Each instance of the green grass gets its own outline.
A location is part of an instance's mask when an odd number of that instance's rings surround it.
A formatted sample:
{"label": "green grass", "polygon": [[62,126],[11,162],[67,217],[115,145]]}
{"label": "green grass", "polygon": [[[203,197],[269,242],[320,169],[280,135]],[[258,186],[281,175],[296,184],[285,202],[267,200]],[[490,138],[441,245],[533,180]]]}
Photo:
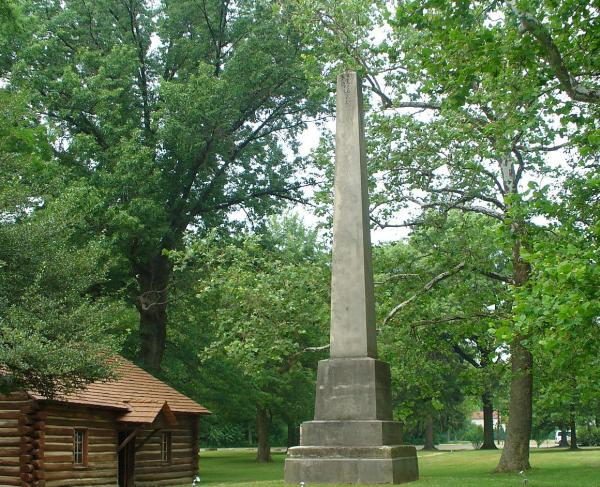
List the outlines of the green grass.
{"label": "green grass", "polygon": [[[523,478],[516,474],[496,474],[492,473],[500,454],[499,452],[479,451],[459,451],[455,452],[419,452],[420,480],[412,485],[420,487],[499,487],[524,486]],[[283,464],[286,454],[278,453],[273,455],[273,464],[257,464],[254,460],[255,453],[250,451],[216,451],[202,452],[200,463],[201,486],[222,487],[283,487]],[[554,449],[534,450],[531,455],[532,470],[526,473],[528,480],[528,487],[600,487],[600,449],[586,449],[575,452]],[[326,487],[334,487],[330,484]]]}

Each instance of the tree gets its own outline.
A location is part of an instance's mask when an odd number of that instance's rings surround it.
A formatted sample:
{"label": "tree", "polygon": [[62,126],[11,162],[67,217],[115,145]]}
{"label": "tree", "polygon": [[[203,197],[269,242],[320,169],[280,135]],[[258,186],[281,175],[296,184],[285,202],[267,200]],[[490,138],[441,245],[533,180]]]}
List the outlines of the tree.
{"label": "tree", "polygon": [[[440,391],[435,397],[437,401],[449,394],[442,410],[458,407],[463,397],[473,395],[480,399],[484,407],[485,448],[495,448],[493,440],[493,397],[497,396],[504,347],[489,330],[503,319],[504,310],[502,304],[508,290],[506,286],[483,275],[483,269],[502,270],[508,259],[497,252],[494,242],[497,225],[490,222],[488,217],[456,212],[441,215],[430,212],[405,244],[398,243],[384,247],[375,254],[378,271],[376,293],[381,314],[381,332],[394,338],[384,340],[392,351],[398,346],[402,350],[389,356],[391,364],[413,362],[402,366],[404,371],[398,375],[405,384],[398,387],[409,390],[401,395],[405,404],[410,404],[411,396],[419,397],[419,390],[411,391],[412,383],[420,384],[431,374],[430,382]],[[418,415],[424,408],[417,404],[415,410]],[[415,339],[419,344],[419,350],[415,352]],[[430,366],[423,366],[423,360],[431,362]],[[456,375],[463,377],[458,382]]]}
{"label": "tree", "polygon": [[226,0],[196,0],[152,3],[136,0],[122,2],[73,0],[48,2],[22,1],[26,20],[22,34],[12,42],[17,56],[10,65],[8,80],[11,87],[25,87],[33,93],[32,109],[55,139],[53,150],[73,181],[83,179],[99,197],[95,234],[105,236],[111,253],[122,257],[111,271],[111,277],[118,285],[126,285],[139,314],[140,357],[146,369],[159,371],[166,341],[167,313],[171,296],[172,266],[164,251],[182,248],[186,231],[202,234],[215,227],[230,225],[229,213],[242,208],[251,219],[259,219],[286,200],[297,198],[299,159],[291,160],[282,149],[283,137],[293,148],[295,136],[304,125],[304,117],[316,113],[318,106],[309,95],[308,81],[298,66],[304,53],[298,34],[283,21],[287,13],[260,2],[230,2]]}
{"label": "tree", "polygon": [[[317,243],[315,231],[306,229],[296,217],[288,217],[281,220],[272,220],[264,231],[234,237],[228,241],[218,237],[194,241],[188,251],[179,254],[178,260],[184,268],[195,271],[197,292],[201,307],[207,314],[211,337],[205,348],[198,353],[201,363],[221,374],[222,367],[241,378],[242,386],[236,393],[248,416],[248,409],[255,412],[258,443],[257,461],[270,462],[269,430],[276,415],[292,427],[309,416],[314,404],[314,375],[316,352],[324,351],[328,328],[329,269],[325,263],[326,255]],[[228,409],[221,403],[220,410]]]}
{"label": "tree", "polygon": [[[122,332],[116,324],[125,317],[117,295],[99,297],[96,290],[105,283],[108,258],[100,241],[82,242],[73,237],[95,203],[94,197],[84,186],[65,189],[59,197],[53,197],[48,188],[53,185],[55,192],[64,173],[54,159],[44,132],[27,112],[27,97],[22,93],[0,89],[0,368],[0,388],[3,392],[26,389],[51,397],[82,387],[91,382],[115,377],[111,359],[118,347]],[[85,194],[88,202],[86,209],[78,208]]]}

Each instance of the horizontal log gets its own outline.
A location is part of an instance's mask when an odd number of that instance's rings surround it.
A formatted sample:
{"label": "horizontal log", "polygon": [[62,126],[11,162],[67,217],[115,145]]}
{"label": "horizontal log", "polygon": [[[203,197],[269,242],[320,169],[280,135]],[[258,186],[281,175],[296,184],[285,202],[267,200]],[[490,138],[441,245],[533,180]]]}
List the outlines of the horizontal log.
{"label": "horizontal log", "polygon": [[116,413],[112,412],[104,411],[97,409],[87,409],[85,408],[73,409],[62,407],[45,407],[43,411],[48,419],[54,418],[55,419],[83,419],[115,421]]}
{"label": "horizontal log", "polygon": [[0,419],[19,419],[22,415],[22,413],[18,410],[10,410],[8,411],[0,411]]}
{"label": "horizontal log", "polygon": [[18,477],[21,471],[19,466],[0,466],[0,476],[14,476]]}
{"label": "horizontal log", "polygon": [[0,486],[19,486],[21,485],[21,481],[18,476],[16,477],[11,476],[9,477],[0,476]]}
{"label": "horizontal log", "polygon": [[9,400],[5,401],[0,401],[0,410],[4,411],[9,410],[19,410],[25,407],[33,407],[33,401],[29,400]]}
{"label": "horizontal log", "polygon": [[19,447],[22,441],[22,438],[18,436],[13,436],[15,437],[0,437],[0,448],[15,447]]}
{"label": "horizontal log", "polygon": [[[53,426],[49,424],[47,424],[45,432],[48,437],[53,436],[62,436],[73,435],[74,428],[70,427]],[[112,429],[106,428],[87,428],[83,425],[80,425],[80,427],[86,428],[88,432],[88,436],[101,437],[112,437],[116,436],[116,431]]]}
{"label": "horizontal log", "polygon": [[17,457],[22,454],[21,453],[21,448],[16,448],[18,449],[12,448],[0,447],[0,457]]}
{"label": "horizontal log", "polygon": [[173,473],[174,472],[182,472],[186,473],[195,470],[192,466],[191,462],[186,465],[166,465],[156,462],[156,464],[152,466],[146,466],[136,465],[135,470],[136,476],[141,475],[151,474],[165,472]]}
{"label": "horizontal log", "polygon": [[7,457],[4,457],[0,458],[0,466],[18,466],[22,463],[18,457],[13,457],[11,458]]}
{"label": "horizontal log", "polygon": [[[46,463],[44,469],[49,479],[52,475],[52,472],[62,472],[75,469],[74,465],[71,460],[71,462],[61,463]],[[87,466],[85,467],[86,471],[93,472],[98,470],[103,471],[108,469],[117,470],[117,458],[112,461],[100,462],[88,462]]]}
{"label": "horizontal log", "polygon": [[48,416],[44,421],[49,425],[67,427],[80,427],[82,426],[90,428],[101,428],[115,430],[118,426],[115,421],[102,418],[71,418]]}
{"label": "horizontal log", "polygon": [[48,472],[46,479],[48,482],[56,480],[66,480],[70,479],[74,480],[108,478],[116,478],[117,471],[116,468],[106,469],[102,470],[98,469],[94,470],[90,470],[83,468],[76,469],[72,467],[72,470],[63,470],[59,472]]}
{"label": "horizontal log", "polygon": [[[88,451],[88,462],[116,461],[117,455],[115,451],[109,451],[111,452],[100,453],[96,453],[90,454]],[[73,456],[71,452],[67,454],[59,454],[45,455],[45,460],[46,464],[64,463],[73,461]]]}
{"label": "horizontal log", "polygon": [[116,483],[116,473],[114,479],[110,478],[86,479],[74,479],[56,480],[52,481],[48,480],[46,482],[45,487],[86,487],[90,486],[101,487],[115,487]]}
{"label": "horizontal log", "polygon": [[[46,442],[44,452],[47,454],[53,454],[68,453],[73,451],[72,443],[64,443],[58,444]],[[101,453],[116,452],[116,442],[109,444],[88,444],[88,454]]]}
{"label": "horizontal log", "polygon": [[170,472],[166,471],[153,473],[141,473],[137,471],[135,476],[136,484],[139,480],[141,482],[154,480],[155,482],[165,480],[176,479],[192,479],[194,475],[193,469],[190,469],[186,471],[182,471]]}

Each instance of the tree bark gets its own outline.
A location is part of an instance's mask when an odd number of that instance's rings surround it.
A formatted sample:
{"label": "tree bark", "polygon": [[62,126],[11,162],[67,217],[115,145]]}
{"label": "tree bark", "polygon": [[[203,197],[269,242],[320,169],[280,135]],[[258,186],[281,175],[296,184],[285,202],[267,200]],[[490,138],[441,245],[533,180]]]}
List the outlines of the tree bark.
{"label": "tree bark", "polygon": [[560,435],[560,440],[558,446],[559,447],[569,447],[569,444],[567,438],[567,430],[566,425],[562,424],[561,427]]}
{"label": "tree bark", "polygon": [[294,423],[287,423],[287,448],[293,447],[299,445],[299,437],[300,433],[299,426]]}
{"label": "tree bark", "polygon": [[269,432],[270,420],[268,414],[267,409],[261,406],[257,407],[256,420],[256,433],[258,445],[256,461],[260,463],[269,463],[272,461],[271,454],[271,449],[269,441]]}
{"label": "tree bark", "polygon": [[529,456],[529,445],[532,427],[532,386],[533,382],[531,371],[533,361],[532,354],[521,345],[522,337],[516,336],[511,345],[511,368],[512,376],[510,388],[507,435],[505,443],[499,463],[496,468],[496,472],[512,472],[530,469]]}
{"label": "tree bark", "polygon": [[487,391],[483,393],[482,397],[484,429],[483,439],[483,443],[480,449],[485,450],[493,450],[497,449],[494,441],[493,404],[490,391]]}
{"label": "tree bark", "polygon": [[[532,428],[532,408],[533,378],[532,374],[533,358],[532,353],[523,346],[524,337],[516,333],[510,347],[511,355],[511,378],[507,433],[506,439],[499,462],[496,468],[496,472],[512,472],[530,469],[529,454],[529,445]],[[523,261],[520,256],[521,242],[517,237],[513,246],[513,282],[515,286],[520,286],[526,283],[529,277],[530,267],[528,263]],[[513,229],[517,235],[520,234],[516,225]]]}
{"label": "tree bark", "polygon": [[577,438],[576,429],[575,413],[571,411],[570,420],[571,440],[569,448],[571,450],[578,450]]}
{"label": "tree bark", "polygon": [[167,310],[169,291],[169,284],[172,273],[172,267],[167,257],[160,255],[153,258],[146,267],[138,269],[137,276],[139,291],[136,304],[140,317],[139,331],[140,341],[140,357],[145,369],[156,375],[160,370],[166,342]]}
{"label": "tree bark", "polygon": [[426,425],[424,439],[424,445],[423,450],[437,450],[435,446],[434,440],[433,429],[433,417],[430,413],[426,419]]}

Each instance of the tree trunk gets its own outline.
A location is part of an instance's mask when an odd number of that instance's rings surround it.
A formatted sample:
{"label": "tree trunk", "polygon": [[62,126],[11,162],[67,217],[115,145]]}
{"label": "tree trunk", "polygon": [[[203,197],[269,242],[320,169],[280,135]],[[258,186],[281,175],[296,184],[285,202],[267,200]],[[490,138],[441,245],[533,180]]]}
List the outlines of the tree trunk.
{"label": "tree trunk", "polygon": [[571,440],[569,449],[572,450],[578,450],[577,437],[576,432],[576,428],[575,413],[571,411],[570,420]]}
{"label": "tree trunk", "polygon": [[530,469],[529,456],[529,445],[532,427],[532,387],[533,383],[531,370],[533,361],[531,353],[521,345],[522,337],[516,336],[511,345],[511,368],[512,376],[510,388],[510,397],[509,402],[507,436],[499,463],[496,468],[496,472],[512,472]]}
{"label": "tree trunk", "polygon": [[[532,404],[533,382],[532,370],[533,360],[532,353],[523,346],[523,337],[517,333],[511,344],[511,378],[508,417],[507,435],[500,459],[495,472],[512,472],[530,469],[529,454],[529,445],[532,428]],[[526,283],[529,277],[530,269],[529,264],[523,261],[520,255],[521,242],[517,237],[513,246],[513,282],[515,286],[520,286]],[[515,224],[513,230],[518,236],[519,230]]]}
{"label": "tree trunk", "polygon": [[497,449],[494,441],[493,404],[490,392],[488,391],[483,393],[482,397],[484,429],[483,439],[483,443],[480,449],[485,450],[493,450]]}
{"label": "tree trunk", "polygon": [[559,434],[560,438],[559,442],[558,447],[569,447],[569,444],[567,438],[567,430],[566,425],[562,424],[561,425],[561,430]]}
{"label": "tree trunk", "polygon": [[423,450],[437,450],[434,443],[433,426],[433,417],[430,413],[426,419],[426,426],[424,440],[424,445]]}
{"label": "tree trunk", "polygon": [[271,449],[269,441],[269,430],[270,422],[266,407],[262,407],[257,407],[256,422],[256,433],[258,445],[256,461],[260,463],[268,463],[272,461],[271,454]]}
{"label": "tree trunk", "polygon": [[161,255],[152,259],[149,264],[138,272],[139,295],[136,303],[140,316],[140,325],[139,329],[141,358],[144,368],[154,374],[159,374],[166,343],[167,310],[169,291],[168,287],[172,272],[172,267],[167,257]]}
{"label": "tree trunk", "polygon": [[299,439],[300,431],[299,426],[294,423],[287,423],[287,448],[293,447],[299,445]]}
{"label": "tree trunk", "polygon": [[249,446],[253,446],[253,437],[252,426],[250,423],[248,426],[248,444]]}

